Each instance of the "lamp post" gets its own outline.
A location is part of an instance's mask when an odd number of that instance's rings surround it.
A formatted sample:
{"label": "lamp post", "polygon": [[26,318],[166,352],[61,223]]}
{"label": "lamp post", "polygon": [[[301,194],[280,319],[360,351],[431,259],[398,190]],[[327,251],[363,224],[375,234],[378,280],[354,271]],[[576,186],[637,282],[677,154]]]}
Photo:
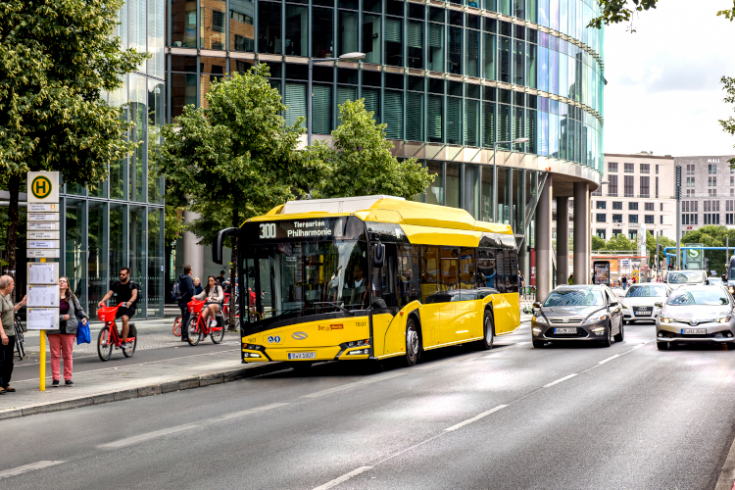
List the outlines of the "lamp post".
{"label": "lamp post", "polygon": [[498,193],[497,195],[497,175],[496,156],[498,145],[505,144],[515,144],[526,143],[530,141],[530,139],[526,137],[521,137],[523,138],[518,138],[511,141],[502,141],[494,143],[493,162],[493,222],[497,224]]}
{"label": "lamp post", "polygon": [[366,55],[364,53],[355,52],[344,54],[336,58],[308,59],[308,76],[307,99],[307,145],[311,145],[312,135],[312,100],[313,96],[312,91],[313,69],[314,64],[318,63],[340,61],[356,61],[364,59]]}

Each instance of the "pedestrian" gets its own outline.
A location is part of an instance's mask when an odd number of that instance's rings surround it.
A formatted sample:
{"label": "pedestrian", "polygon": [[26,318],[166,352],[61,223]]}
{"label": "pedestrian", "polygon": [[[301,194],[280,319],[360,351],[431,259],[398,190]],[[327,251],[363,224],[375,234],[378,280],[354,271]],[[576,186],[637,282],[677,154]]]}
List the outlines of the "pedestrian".
{"label": "pedestrian", "polygon": [[569,285],[573,285],[574,283],[574,277],[573,273],[569,275],[568,282]]}
{"label": "pedestrian", "polygon": [[627,282],[627,278],[624,274],[621,279],[622,288],[625,290],[627,290],[628,280]]}
{"label": "pedestrian", "polygon": [[183,272],[179,277],[179,294],[177,300],[178,305],[180,309],[182,318],[181,327],[181,342],[188,341],[189,313],[187,304],[194,295],[195,290],[192,278],[192,267],[186,264],[183,268]]}
{"label": "pedestrian", "polygon": [[519,295],[523,295],[524,282],[524,278],[522,273],[519,269],[518,271],[518,275],[519,291]]}
{"label": "pedestrian", "polygon": [[119,280],[114,282],[108,292],[99,303],[99,307],[104,307],[107,300],[116,295],[117,304],[119,307],[117,311],[116,318],[121,318],[123,326],[121,336],[123,348],[127,348],[127,344],[126,340],[129,333],[129,320],[133,317],[136,312],[136,303],[139,298],[139,287],[130,277],[130,268],[126,267],[122,267],[119,272]]}
{"label": "pedestrian", "polygon": [[26,295],[18,304],[13,305],[11,295],[15,286],[14,279],[8,275],[0,276],[0,396],[17,391],[9,385],[13,371],[14,361],[15,335],[14,317],[16,312],[26,304],[27,299]]}
{"label": "pedestrian", "polygon": [[224,283],[226,280],[225,274],[225,270],[221,270],[219,275],[216,279],[219,285],[223,287],[224,287]]}
{"label": "pedestrian", "polygon": [[199,278],[198,277],[194,277],[193,281],[194,289],[194,295],[198,295],[199,294],[203,291],[203,287],[201,286],[201,282]]}
{"label": "pedestrian", "polygon": [[46,331],[51,354],[52,387],[58,387],[60,382],[60,361],[63,356],[65,386],[70,386],[74,384],[72,380],[73,364],[73,347],[77,332],[79,322],[86,326],[88,317],[75,295],[70,291],[68,277],[59,277],[60,298],[59,309],[60,316],[59,329]]}

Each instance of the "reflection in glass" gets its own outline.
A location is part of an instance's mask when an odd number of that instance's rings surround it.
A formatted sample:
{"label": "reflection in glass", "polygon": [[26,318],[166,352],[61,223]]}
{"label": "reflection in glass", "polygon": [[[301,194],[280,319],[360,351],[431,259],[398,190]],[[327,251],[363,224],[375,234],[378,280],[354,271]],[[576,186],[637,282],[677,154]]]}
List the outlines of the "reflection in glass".
{"label": "reflection in glass", "polygon": [[449,73],[462,74],[462,49],[463,29],[459,27],[449,27],[449,46],[448,69]]}
{"label": "reflection in glass", "polygon": [[358,40],[358,12],[339,11],[339,33],[338,52],[340,56],[344,54],[359,51]]}
{"label": "reflection in glass", "polygon": [[[110,163],[109,174],[109,187],[111,199],[125,199],[126,175],[127,159],[121,159]],[[123,86],[110,93],[110,105],[114,107],[120,107],[128,102],[128,77],[126,74],[123,78]],[[123,113],[121,117],[127,120],[129,119],[129,106]]]}
{"label": "reflection in glass", "polygon": [[483,146],[488,147],[492,147],[496,139],[495,133],[496,129],[496,116],[495,112],[496,108],[496,104],[492,102],[483,102],[484,109],[482,114],[483,120]]}
{"label": "reflection in glass", "polygon": [[221,81],[224,78],[226,69],[226,58],[204,57],[200,57],[200,102],[200,106],[204,108],[209,108],[209,103],[205,96],[209,91],[212,84],[215,80]]}
{"label": "reflection in glass", "polygon": [[485,33],[484,36],[485,44],[483,54],[483,77],[484,77],[490,80],[496,80],[496,38],[495,34],[491,34]]}
{"label": "reflection in glass", "polygon": [[[165,83],[149,79],[148,82],[148,132],[149,152],[157,151],[156,147],[161,141],[161,132],[162,128],[165,123]],[[163,176],[157,175],[157,169],[152,159],[149,154],[148,163],[148,202],[157,203],[163,203]]]}
{"label": "reflection in glass", "polygon": [[403,66],[403,62],[402,23],[403,23],[402,19],[397,19],[389,17],[385,19],[385,34],[386,64],[394,66]]}
{"label": "reflection in glass", "polygon": [[446,165],[446,206],[460,208],[460,164],[447,162]]}
{"label": "reflection in glass", "polygon": [[264,53],[277,54],[281,54],[281,45],[282,41],[281,32],[281,3],[262,1],[258,3],[258,51]]}
{"label": "reflection in glass", "polygon": [[202,2],[201,12],[202,16],[201,23],[201,48],[206,49],[221,50],[225,49],[225,22],[226,2],[222,0],[209,0],[206,2]]}
{"label": "reflection in glass", "polygon": [[447,108],[446,121],[447,143],[461,145],[462,129],[462,99],[457,97],[447,97]]}
{"label": "reflection in glass", "polygon": [[381,19],[379,16],[363,15],[362,38],[362,52],[366,54],[365,63],[381,64]]}
{"label": "reflection in glass", "polygon": [[164,301],[165,297],[164,288],[164,262],[165,258],[164,251],[164,210],[157,208],[148,208],[148,240],[147,263],[147,317],[163,316]]}
{"label": "reflection in glass", "polygon": [[511,39],[501,36],[499,39],[499,80],[507,83],[511,83],[511,52],[510,54]]}
{"label": "reflection in glass", "polygon": [[108,204],[103,202],[89,201],[87,240],[88,246],[87,264],[89,285],[88,290],[87,312],[91,318],[96,318],[97,305],[104,295],[109,291],[108,270],[107,224],[108,218]]}
{"label": "reflection in glass", "polygon": [[406,120],[406,139],[410,141],[424,141],[424,93],[407,92],[407,96],[406,111],[407,115]]}
{"label": "reflection in glass", "polygon": [[525,85],[525,75],[524,71],[525,63],[525,47],[526,43],[522,41],[514,41],[513,66],[513,83],[520,85]]}
{"label": "reflection in glass", "polygon": [[166,0],[148,0],[147,35],[147,50],[152,54],[152,58],[148,60],[148,75],[161,79],[165,78],[165,46],[166,4]]}
{"label": "reflection in glass", "polygon": [[493,199],[492,195],[493,181],[493,167],[490,165],[487,166],[483,166],[481,176],[481,197],[480,220],[488,222],[492,222],[493,218]]}
{"label": "reflection in glass", "polygon": [[255,36],[254,27],[254,2],[247,0],[230,0],[229,27],[230,49],[234,51],[247,52],[253,52]]}
{"label": "reflection in glass", "polygon": [[[128,229],[127,224],[127,205],[121,204],[112,204],[110,207],[109,224],[110,235],[109,244],[109,282],[107,285],[108,292],[111,284],[117,280],[120,269],[128,266],[127,239]],[[114,296],[108,304],[110,306],[117,305]]]}
{"label": "reflection in glass", "polygon": [[474,218],[478,218],[479,208],[479,191],[478,170],[478,166],[469,164],[465,164],[464,171],[464,184],[463,188],[464,200],[464,209],[470,213]]}
{"label": "reflection in glass", "polygon": [[423,69],[424,55],[424,22],[409,21],[408,24],[407,42],[408,52],[408,67],[410,68]]}
{"label": "reflection in glass", "polygon": [[130,116],[135,125],[130,131],[129,136],[131,141],[139,143],[138,147],[129,157],[129,183],[128,188],[129,200],[139,202],[144,201],[145,172],[144,174],[147,152],[147,122],[148,118],[146,77],[131,73],[130,78],[129,96],[130,100],[129,109]]}
{"label": "reflection in glass", "polygon": [[427,164],[427,172],[435,177],[433,182],[429,184],[426,195],[426,199],[425,202],[431,204],[444,205],[443,174],[443,166],[442,162],[429,161]]}
{"label": "reflection in glass", "polygon": [[171,10],[171,42],[174,47],[185,47],[196,48],[197,1],[193,0],[171,0],[170,6]]}
{"label": "reflection in glass", "polygon": [[135,318],[145,318],[145,303],[147,283],[146,278],[146,247],[147,243],[146,228],[147,213],[145,207],[134,206],[130,206],[129,223],[129,243],[128,266],[131,270],[131,280],[135,281],[139,287],[139,299],[136,304],[137,308]]}
{"label": "reflection in glass", "polygon": [[85,238],[88,228],[84,200],[65,199],[65,232],[64,269],[63,274],[69,279],[69,288],[77,297],[82,305],[86,300],[86,249]]}
{"label": "reflection in glass", "polygon": [[429,62],[428,69],[433,71],[442,72],[444,69],[444,25],[429,23]]}
{"label": "reflection in glass", "polygon": [[312,14],[313,18],[312,25],[319,28],[313,29],[312,36],[312,56],[316,58],[329,58],[334,57],[334,51],[333,40],[334,36],[333,13],[333,9],[319,8],[312,8]]}
{"label": "reflection in glass", "polygon": [[291,5],[286,6],[285,55],[308,57],[308,37],[309,33],[308,14],[308,7]]}
{"label": "reflection in glass", "polygon": [[479,64],[479,50],[480,32],[473,30],[467,30],[466,68],[466,75],[474,77],[480,77]]}

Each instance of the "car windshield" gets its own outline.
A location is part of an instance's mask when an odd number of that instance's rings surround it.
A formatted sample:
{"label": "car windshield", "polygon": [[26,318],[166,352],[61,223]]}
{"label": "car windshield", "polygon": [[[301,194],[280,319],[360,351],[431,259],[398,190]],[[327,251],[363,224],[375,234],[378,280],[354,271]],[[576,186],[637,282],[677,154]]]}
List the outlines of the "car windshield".
{"label": "car windshield", "polygon": [[667,288],[664,286],[656,286],[641,285],[637,286],[632,286],[628,291],[625,297],[666,297]]}
{"label": "car windshield", "polygon": [[729,304],[729,300],[724,292],[718,288],[711,290],[696,290],[674,291],[667,301],[667,305],[676,306],[725,306]]}
{"label": "car windshield", "polygon": [[544,307],[579,306],[600,306],[604,305],[604,298],[602,292],[597,290],[577,289],[566,289],[551,292],[544,303]]}
{"label": "car windshield", "polygon": [[700,271],[678,271],[669,273],[668,282],[672,284],[683,284],[697,282],[704,282],[705,278],[704,273]]}
{"label": "car windshield", "polygon": [[722,285],[723,283],[721,278],[715,277],[709,277],[708,280],[710,285]]}
{"label": "car windshield", "polygon": [[244,252],[245,256],[243,266],[246,278],[246,286],[258,294],[250,294],[255,297],[254,321],[299,316],[348,310],[361,310],[367,306],[367,272],[366,243],[359,241],[335,241],[279,243],[251,247]]}

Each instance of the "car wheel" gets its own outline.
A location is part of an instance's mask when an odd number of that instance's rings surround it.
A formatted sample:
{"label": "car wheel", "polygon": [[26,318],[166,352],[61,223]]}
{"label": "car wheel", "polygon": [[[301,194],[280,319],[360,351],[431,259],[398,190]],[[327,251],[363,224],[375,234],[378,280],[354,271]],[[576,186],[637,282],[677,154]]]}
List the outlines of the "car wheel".
{"label": "car wheel", "polygon": [[624,339],[624,326],[622,322],[621,323],[619,331],[619,332],[614,338],[615,342],[622,342]]}
{"label": "car wheel", "polygon": [[657,342],[657,349],[661,351],[663,351],[668,350],[669,346],[669,343],[667,342]]}
{"label": "car wheel", "polygon": [[534,340],[533,339],[532,344],[534,348],[543,348],[545,344],[543,341],[538,340]]}
{"label": "car wheel", "polygon": [[418,361],[421,349],[420,334],[415,319],[412,317],[408,319],[406,327],[406,353],[404,357],[404,364],[407,366],[414,366]]}
{"label": "car wheel", "polygon": [[606,336],[605,340],[602,341],[602,346],[605,347],[609,347],[611,346],[613,342],[612,326],[613,325],[609,324],[607,329],[606,330]]}
{"label": "car wheel", "polygon": [[627,320],[623,320],[622,323],[624,325],[628,325],[630,322]]}
{"label": "car wheel", "polygon": [[482,350],[490,350],[493,348],[494,340],[494,320],[492,315],[489,311],[485,311],[483,321],[483,327],[484,337],[479,343]]}

